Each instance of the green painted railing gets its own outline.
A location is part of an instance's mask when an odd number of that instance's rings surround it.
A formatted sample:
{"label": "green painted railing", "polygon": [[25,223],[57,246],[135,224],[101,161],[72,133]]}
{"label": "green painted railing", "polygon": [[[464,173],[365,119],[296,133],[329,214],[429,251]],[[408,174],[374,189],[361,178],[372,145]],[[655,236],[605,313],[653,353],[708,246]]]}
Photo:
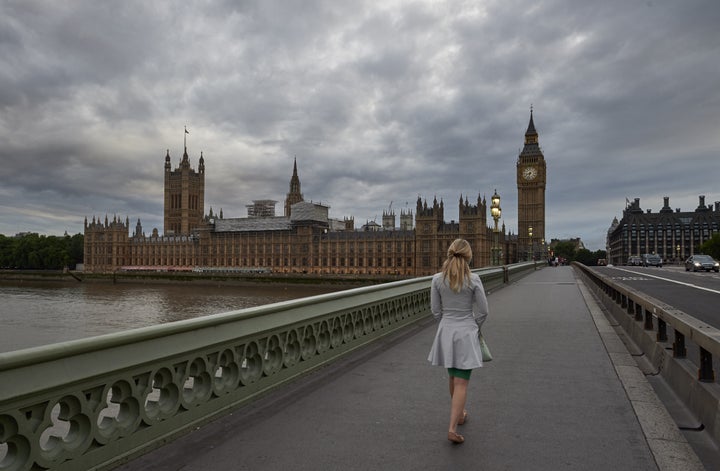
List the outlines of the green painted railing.
{"label": "green painted railing", "polygon": [[[222,414],[343,355],[429,316],[429,276],[328,294],[35,348],[0,354],[0,470],[25,471],[46,469],[67,470],[108,469],[162,444]],[[531,262],[503,267],[477,270],[489,291],[537,267]]]}

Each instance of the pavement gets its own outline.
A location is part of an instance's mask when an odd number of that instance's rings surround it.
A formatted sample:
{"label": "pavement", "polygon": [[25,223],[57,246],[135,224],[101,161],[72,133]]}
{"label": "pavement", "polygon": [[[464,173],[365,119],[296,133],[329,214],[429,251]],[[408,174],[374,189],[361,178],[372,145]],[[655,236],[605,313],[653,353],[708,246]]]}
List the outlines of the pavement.
{"label": "pavement", "polygon": [[467,400],[468,421],[458,429],[465,437],[465,444],[455,445],[447,440],[449,402],[447,372],[426,362],[435,331],[435,322],[430,319],[333,364],[116,469],[125,471],[146,470],[435,470],[458,469],[506,470],[703,470],[703,464],[685,440],[622,342],[571,267],[547,267],[489,294],[490,314],[482,330],[495,359],[472,373]]}

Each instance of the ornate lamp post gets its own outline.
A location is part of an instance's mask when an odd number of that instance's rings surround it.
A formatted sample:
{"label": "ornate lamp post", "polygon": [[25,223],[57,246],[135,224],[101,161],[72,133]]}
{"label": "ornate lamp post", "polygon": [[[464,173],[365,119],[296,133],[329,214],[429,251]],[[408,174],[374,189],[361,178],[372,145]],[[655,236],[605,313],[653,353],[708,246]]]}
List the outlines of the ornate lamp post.
{"label": "ornate lamp post", "polygon": [[547,254],[547,260],[550,261],[551,257],[551,249],[550,245],[547,245],[547,251],[546,256]]}
{"label": "ornate lamp post", "polygon": [[529,244],[528,255],[528,260],[526,261],[531,261],[534,257],[532,253],[532,246],[533,248],[532,239],[532,233],[533,229],[531,225],[528,228],[528,234],[530,242]]}
{"label": "ornate lamp post", "polygon": [[500,197],[497,193],[496,189],[491,199],[491,214],[494,221],[493,239],[492,252],[492,265],[500,265],[500,257],[499,255],[500,249],[498,240],[499,236],[498,221],[501,216]]}

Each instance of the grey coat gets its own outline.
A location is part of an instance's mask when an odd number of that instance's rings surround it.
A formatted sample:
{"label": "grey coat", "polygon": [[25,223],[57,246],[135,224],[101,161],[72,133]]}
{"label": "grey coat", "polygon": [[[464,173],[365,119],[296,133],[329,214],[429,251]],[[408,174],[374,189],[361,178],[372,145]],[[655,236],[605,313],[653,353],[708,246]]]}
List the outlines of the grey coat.
{"label": "grey coat", "polygon": [[472,369],[482,366],[482,356],[477,332],[489,313],[488,304],[482,283],[478,275],[472,274],[458,294],[454,292],[449,288],[448,280],[444,280],[441,272],[433,276],[431,287],[431,310],[434,317],[439,323],[428,359],[433,365],[461,369]]}

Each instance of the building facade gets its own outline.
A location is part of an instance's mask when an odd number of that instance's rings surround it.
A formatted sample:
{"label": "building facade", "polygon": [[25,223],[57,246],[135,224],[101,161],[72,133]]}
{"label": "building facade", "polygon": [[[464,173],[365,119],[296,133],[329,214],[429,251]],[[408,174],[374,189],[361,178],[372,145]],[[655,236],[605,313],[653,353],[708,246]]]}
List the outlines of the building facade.
{"label": "building facade", "polygon": [[538,141],[538,134],[535,128],[532,109],[531,108],[530,120],[525,136],[524,146],[518,157],[516,165],[516,176],[518,196],[518,250],[521,259],[528,260],[532,259],[537,260],[545,258],[545,194],[547,179],[546,162]]}
{"label": "building facade", "polygon": [[205,184],[204,180],[205,174],[204,158],[201,153],[197,172],[192,168],[189,159],[186,145],[180,164],[175,170],[171,170],[171,159],[168,149],[165,160],[164,195],[164,234],[189,234],[202,224],[204,216],[204,194]]}
{"label": "building facade", "polygon": [[715,202],[714,206],[705,204],[705,196],[699,196],[698,208],[691,212],[683,212],[678,208],[674,210],[670,207],[669,197],[664,197],[664,205],[659,211],[654,213],[649,209],[645,211],[641,208],[639,197],[627,203],[620,221],[614,220],[608,232],[608,262],[617,265],[625,265],[630,256],[639,256],[643,254],[657,254],[667,263],[679,263],[697,252],[698,246],[720,231],[720,202]]}
{"label": "building facade", "polygon": [[[447,247],[454,239],[461,237],[469,240],[474,252],[473,267],[489,265],[491,229],[486,226],[484,199],[478,198],[477,205],[465,200],[460,201],[460,221],[448,223],[442,220],[444,204],[435,200],[432,205],[418,198],[416,227],[409,229],[356,230],[347,224],[348,220],[336,224],[328,216],[328,207],[310,202],[301,202],[291,205],[291,217],[208,218],[190,234],[160,235],[155,229],[151,235],[145,235],[139,220],[132,236],[128,235],[130,221],[93,219],[85,222],[85,271],[107,273],[118,271],[204,271],[358,275],[394,275],[407,277],[429,275],[437,272],[446,256]],[[506,248],[506,253],[513,253],[512,248]]]}
{"label": "building facade", "polygon": [[[446,257],[447,248],[455,238],[465,238],[473,249],[473,268],[490,265],[493,228],[488,226],[486,198],[478,196],[474,201],[461,195],[458,204],[459,221],[445,222],[444,203],[435,199],[430,204],[418,196],[415,211],[401,210],[399,228],[395,223],[395,214],[391,208],[383,212],[383,225],[368,221],[359,231],[354,228],[354,218],[330,219],[328,206],[304,201],[295,158],[288,191],[284,203],[284,216],[275,216],[274,200],[257,200],[248,206],[248,218],[224,218],[222,213],[204,215],[205,162],[201,153],[197,172],[190,166],[186,145],[180,165],[172,171],[169,150],[165,158],[164,233],[160,235],[156,229],[146,236],[139,219],[131,236],[129,220],[85,219],[85,271],[107,273],[121,270],[245,272],[356,275],[395,275],[408,277],[430,275],[438,271]],[[531,110],[530,122],[525,137],[525,147],[517,160],[518,184],[519,235],[506,234],[504,223],[498,235],[502,264],[511,263],[530,255],[529,246],[528,228],[532,226],[536,240],[545,239],[545,190],[546,174],[544,158],[539,148]]]}

